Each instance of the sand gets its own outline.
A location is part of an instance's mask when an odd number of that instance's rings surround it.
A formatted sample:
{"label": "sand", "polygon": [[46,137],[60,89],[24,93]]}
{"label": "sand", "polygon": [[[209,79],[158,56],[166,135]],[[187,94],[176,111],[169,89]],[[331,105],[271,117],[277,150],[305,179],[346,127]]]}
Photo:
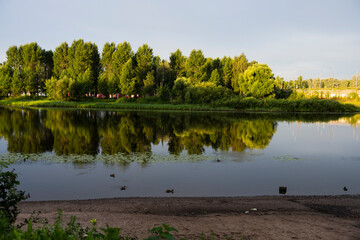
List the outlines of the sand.
{"label": "sand", "polygon": [[[205,234],[209,240],[212,231],[218,239],[226,239],[228,235],[235,239],[360,239],[360,195],[345,195],[343,196],[282,196],[246,197],[189,198],[125,198],[86,200],[62,201],[23,202],[19,204],[20,213],[18,218],[19,222],[29,217],[31,213],[40,211],[39,217],[48,219],[50,223],[55,219],[58,209],[62,209],[64,218],[67,222],[71,215],[76,216],[78,221],[85,226],[91,226],[90,219],[96,219],[99,226],[105,226],[106,223],[113,227],[120,227],[122,235],[133,236],[141,239],[149,235],[148,230],[163,223],[169,224],[180,232],[174,235],[178,238],[199,239],[201,233]],[[250,210],[254,208],[258,210]]]}

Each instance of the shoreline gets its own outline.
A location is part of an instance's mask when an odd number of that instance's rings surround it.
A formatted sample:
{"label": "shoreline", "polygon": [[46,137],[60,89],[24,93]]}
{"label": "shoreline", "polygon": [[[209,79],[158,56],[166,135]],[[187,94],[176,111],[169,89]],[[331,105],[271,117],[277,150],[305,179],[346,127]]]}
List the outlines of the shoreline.
{"label": "shoreline", "polygon": [[266,196],[244,197],[177,197],[143,198],[116,198],[58,201],[26,201],[18,204],[20,212],[18,222],[28,218],[32,213],[40,211],[39,217],[48,219],[50,224],[55,220],[58,209],[63,209],[63,220],[66,224],[70,217],[75,215],[82,226],[91,226],[90,219],[96,219],[99,227],[104,227],[106,223],[113,227],[120,227],[122,235],[135,236],[142,238],[148,236],[148,229],[165,223],[177,229],[179,233],[174,234],[178,238],[184,237],[197,240],[202,232],[208,237],[213,230],[218,239],[224,239],[226,234],[234,239],[288,239],[292,238],[307,239],[319,238],[330,239],[357,239],[360,235],[360,195],[336,195],[334,196]]}
{"label": "shoreline", "polygon": [[[328,115],[353,115],[360,114],[360,111],[354,112],[311,112],[301,111],[295,112],[297,111],[291,112],[284,111],[266,110],[243,110],[231,109],[227,110],[217,109],[216,108],[207,110],[208,109],[171,109],[173,108],[165,109],[161,109],[153,108],[155,109],[137,108],[105,108],[77,107],[55,106],[32,106],[4,105],[0,104],[0,107],[7,108],[33,109],[57,109],[70,110],[74,110],[105,111],[130,111],[139,112],[137,111],[146,112],[179,112],[194,113],[198,112],[199,113],[204,112],[209,113],[213,112],[230,113],[258,114],[300,114],[309,115],[313,114]],[[147,104],[150,105],[152,104]]]}
{"label": "shoreline", "polygon": [[[130,110],[153,111],[175,111],[198,112],[229,112],[252,113],[300,113],[323,114],[355,114],[360,113],[360,108],[350,103],[342,103],[334,100],[322,99],[316,99],[286,100],[282,99],[262,100],[255,100],[258,105],[252,105],[251,101],[248,103],[243,103],[242,107],[231,107],[226,105],[222,106],[221,105],[217,106],[209,104],[183,104],[161,103],[128,102],[106,101],[97,100],[87,101],[57,101],[45,99],[6,99],[4,100],[0,100],[0,107],[40,108],[53,108],[76,109],[101,110]],[[318,105],[326,102],[334,106],[332,106],[327,109],[333,109],[332,111],[324,110]],[[311,104],[304,109],[299,106],[303,104]],[[299,102],[292,107],[286,106],[295,102]],[[266,103],[266,101],[271,101],[272,103]],[[317,103],[312,107],[313,102]]]}

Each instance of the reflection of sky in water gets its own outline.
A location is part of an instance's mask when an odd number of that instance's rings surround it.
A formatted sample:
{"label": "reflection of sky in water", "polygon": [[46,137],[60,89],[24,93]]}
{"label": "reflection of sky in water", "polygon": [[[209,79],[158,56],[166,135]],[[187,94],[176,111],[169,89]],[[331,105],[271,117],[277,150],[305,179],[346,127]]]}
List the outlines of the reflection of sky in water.
{"label": "reflection of sky in water", "polygon": [[[242,152],[232,151],[215,150],[210,146],[203,146],[204,150],[203,155],[191,155],[185,162],[181,156],[187,156],[187,151],[183,150],[178,158],[174,158],[170,161],[149,162],[145,164],[136,161],[127,163],[97,161],[90,163],[57,163],[49,161],[34,161],[18,162],[13,165],[21,182],[21,189],[29,192],[32,196],[30,200],[65,199],[78,199],[116,197],[183,196],[241,196],[264,195],[277,195],[279,186],[288,186],[287,194],[300,195],[313,195],[344,194],[343,187],[347,186],[349,194],[360,194],[360,175],[358,171],[360,167],[360,128],[351,126],[346,124],[338,125],[334,123],[307,123],[278,121],[277,128],[268,145],[263,149],[246,149]],[[168,156],[168,141],[164,140],[155,144],[151,142],[151,150],[154,155]],[[4,138],[0,138],[0,153],[7,153],[7,143]],[[174,189],[175,193],[171,195],[165,193],[165,189]],[[128,186],[125,192],[119,189],[124,185]],[[198,160],[193,162],[189,160],[192,156]],[[111,173],[115,173],[115,178],[110,177]]]}
{"label": "reflection of sky in water", "polygon": [[320,157],[325,161],[324,157],[333,158],[338,158],[360,156],[360,143],[358,138],[360,134],[360,128],[356,128],[349,126],[341,126],[319,123],[312,124],[306,123],[292,123],[290,124],[283,122],[279,124],[276,134],[273,137],[267,149],[268,150],[287,153],[288,151],[297,156],[316,157]]}

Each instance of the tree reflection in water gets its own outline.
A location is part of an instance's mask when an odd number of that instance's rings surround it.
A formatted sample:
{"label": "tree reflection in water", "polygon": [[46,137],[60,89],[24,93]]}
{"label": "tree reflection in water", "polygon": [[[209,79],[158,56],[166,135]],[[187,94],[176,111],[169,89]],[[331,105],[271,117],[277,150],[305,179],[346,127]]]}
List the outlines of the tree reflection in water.
{"label": "tree reflection in water", "polygon": [[18,109],[0,108],[0,137],[4,137],[8,143],[8,151],[12,153],[40,153],[52,151],[57,155],[82,154],[92,155],[103,154],[110,154],[123,153],[127,154],[151,152],[154,145],[167,144],[168,154],[180,155],[185,149],[188,154],[202,154],[208,146],[215,150],[230,151],[243,151],[247,149],[263,149],[267,147],[276,131],[277,121],[294,121],[298,120],[311,122],[322,121],[334,121],[344,116],[338,115],[294,114],[290,115],[278,114],[265,114],[215,113],[143,112],[124,111],[114,112],[47,109]]}

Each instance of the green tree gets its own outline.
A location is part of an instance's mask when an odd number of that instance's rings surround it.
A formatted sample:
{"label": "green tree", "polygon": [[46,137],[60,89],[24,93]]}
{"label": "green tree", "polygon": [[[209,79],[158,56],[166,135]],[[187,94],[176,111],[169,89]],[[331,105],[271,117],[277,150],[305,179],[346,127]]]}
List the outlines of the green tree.
{"label": "green tree", "polygon": [[50,50],[47,51],[47,50],[42,49],[41,66],[41,72],[42,84],[44,84],[46,80],[51,78],[53,75],[53,70],[54,66],[53,55],[54,55],[52,51]]}
{"label": "green tree", "polygon": [[190,80],[185,78],[179,78],[175,80],[174,86],[172,90],[172,96],[175,101],[175,102],[180,103],[184,103],[185,99],[185,94],[186,90],[189,86],[190,84]]}
{"label": "green tree", "polygon": [[4,66],[0,66],[0,97],[8,96],[9,93],[11,93],[12,70],[6,63]]}
{"label": "green tree", "polygon": [[161,74],[165,72],[159,72],[162,70],[166,70],[163,67],[164,60],[160,60],[162,59],[158,56],[154,56],[153,59],[153,70],[154,82],[154,86],[159,87],[161,83],[163,85],[164,85],[165,79],[163,79],[163,74]]}
{"label": "green tree", "polygon": [[231,83],[233,76],[233,60],[230,58],[232,57],[223,57],[221,60],[222,67],[222,71],[223,79],[225,87],[226,87],[230,89],[232,88],[232,81]]}
{"label": "green tree", "polygon": [[153,53],[153,49],[148,46],[147,44],[144,44],[138,48],[138,50],[135,55],[135,60],[136,68],[135,66],[136,80],[136,84],[135,89],[137,93],[140,93],[144,85],[144,82],[150,71],[151,73],[154,69],[154,64],[153,62],[154,58]]}
{"label": "green tree", "polygon": [[209,80],[209,82],[211,82],[218,86],[223,86],[223,83],[221,78],[219,74],[217,69],[216,69],[212,71],[211,76]]}
{"label": "green tree", "polygon": [[115,43],[110,43],[106,42],[103,48],[102,55],[100,62],[102,67],[100,73],[98,85],[98,91],[101,93],[105,94],[109,93],[113,94],[117,92],[118,88],[118,81],[115,81],[115,78],[113,70],[113,54],[114,54],[116,50]]}
{"label": "green tree", "polygon": [[191,81],[194,84],[200,83],[202,74],[203,74],[200,69],[201,69],[204,64],[205,64],[206,60],[201,50],[194,50],[196,49],[192,50],[189,57],[186,61],[186,75]]}
{"label": "green tree", "polygon": [[69,53],[68,55],[69,48],[68,44],[65,42],[64,41],[61,45],[56,48],[54,53],[53,56],[53,60],[54,64],[53,73],[56,78],[60,78],[63,75],[67,75],[68,70],[69,66]]}
{"label": "green tree", "polygon": [[74,40],[71,46],[68,50],[69,60],[68,76],[74,80],[77,87],[73,97],[79,98],[90,92],[96,91],[98,78],[101,66],[100,63],[100,56],[96,44],[89,42],[85,42],[81,39],[77,40]]}
{"label": "green tree", "polygon": [[19,48],[16,46],[10,46],[6,53],[7,57],[6,65],[12,69],[14,71],[19,71],[21,68],[21,55],[20,48]]}
{"label": "green tree", "polygon": [[154,94],[155,84],[155,79],[154,74],[151,70],[151,72],[148,72],[148,73],[145,80],[144,81],[143,94],[145,95],[147,94],[152,95]]}
{"label": "green tree", "polygon": [[302,89],[303,87],[303,77],[301,76],[299,76],[296,82],[296,85],[298,89]]}
{"label": "green tree", "polygon": [[284,89],[284,78],[279,77],[278,75],[275,80],[275,86],[279,89]]}
{"label": "green tree", "polygon": [[72,91],[71,86],[72,85],[74,81],[66,76],[64,76],[59,79],[57,79],[53,77],[52,78],[47,80],[45,84],[47,96],[51,99],[58,100],[62,101],[67,100],[70,98],[70,92]]}
{"label": "green tree", "polygon": [[250,67],[244,72],[243,77],[243,82],[241,85],[241,90],[245,95],[249,95],[257,98],[261,98],[274,96],[275,88],[274,77],[271,69],[265,64],[255,64]]}
{"label": "green tree", "polygon": [[20,71],[14,71],[12,78],[11,87],[11,93],[15,96],[17,96],[23,93],[24,89],[24,85],[22,79],[22,73],[21,75]]}
{"label": "green tree", "polygon": [[135,89],[136,81],[136,76],[134,70],[133,62],[131,58],[130,58],[123,67],[121,77],[120,76],[119,89],[120,89],[122,94],[128,95],[135,94],[136,88]]}
{"label": "green tree", "polygon": [[38,44],[33,42],[33,43],[28,44],[20,46],[20,49],[22,61],[22,68],[24,75],[24,83],[25,91],[30,95],[36,94],[43,89],[44,83],[41,77],[42,50],[38,45]]}
{"label": "green tree", "polygon": [[106,96],[109,92],[109,82],[105,74],[101,74],[99,77],[98,82],[98,93],[105,94]]}
{"label": "green tree", "polygon": [[69,95],[70,89],[69,89],[72,79],[67,78],[69,77],[64,76],[63,78],[59,79],[56,83],[56,88],[57,90],[55,95],[56,99],[61,101],[65,100],[69,98]]}
{"label": "green tree", "polygon": [[182,55],[182,52],[178,48],[175,52],[171,53],[170,58],[170,63],[169,63],[171,68],[174,72],[175,74],[175,78],[185,77],[186,74],[185,69],[186,57]]}
{"label": "green tree", "polygon": [[21,68],[22,64],[21,63],[21,54],[20,50],[21,49],[16,46],[10,46],[6,53],[7,57],[6,67],[7,65],[10,69],[11,73],[11,77],[10,92],[14,95],[20,95],[24,90],[23,78],[23,74],[21,74],[22,69]]}
{"label": "green tree", "polygon": [[205,62],[201,67],[200,70],[200,77],[198,82],[196,83],[207,82],[208,82],[211,76],[211,74],[213,70],[213,60],[211,58],[207,58]]}
{"label": "green tree", "polygon": [[164,60],[162,60],[158,57],[153,58],[155,59],[154,64],[155,62],[155,82],[156,86],[161,87],[166,87],[169,89],[171,89],[173,87],[175,79],[176,79],[175,73],[171,67],[168,61]]}
{"label": "green tree", "polygon": [[58,81],[55,77],[51,77],[53,78],[46,80],[45,84],[46,94],[48,98],[52,99],[56,99],[56,90],[57,92],[56,86],[56,82]]}
{"label": "green tree", "polygon": [[123,67],[128,61],[128,60],[134,56],[130,43],[129,43],[125,41],[125,42],[118,44],[115,51],[112,56],[112,69],[117,80],[118,79],[119,80],[121,76]]}
{"label": "green tree", "polygon": [[233,65],[233,69],[232,77],[233,75],[232,82],[232,87],[234,90],[234,92],[240,92],[240,85],[242,80],[242,76],[241,76],[251,64],[249,64],[249,62],[246,57],[244,53],[243,53],[238,57],[234,57]]}

